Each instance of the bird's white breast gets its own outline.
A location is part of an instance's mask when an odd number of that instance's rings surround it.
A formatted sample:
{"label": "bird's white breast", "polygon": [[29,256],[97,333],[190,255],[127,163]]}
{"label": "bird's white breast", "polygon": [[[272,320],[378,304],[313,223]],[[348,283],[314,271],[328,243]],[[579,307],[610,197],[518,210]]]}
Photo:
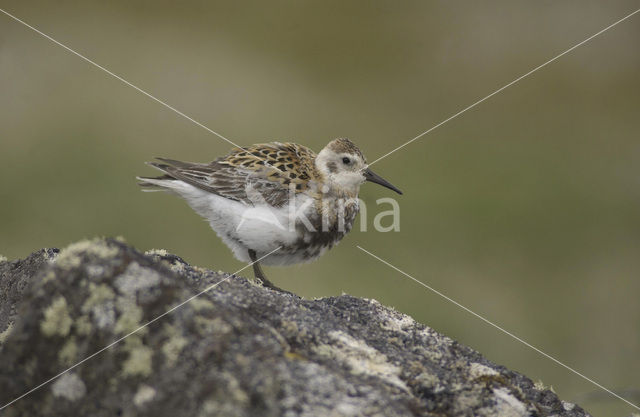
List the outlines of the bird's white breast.
{"label": "bird's white breast", "polygon": [[184,198],[195,211],[207,220],[213,229],[223,241],[233,252],[237,259],[244,262],[251,262],[248,253],[249,248],[255,250],[259,258],[279,247],[282,248],[260,262],[267,265],[285,265],[313,260],[304,256],[304,252],[295,250],[297,244],[301,242],[303,237],[296,221],[296,215],[309,215],[314,208],[312,198],[304,195],[298,195],[292,208],[288,203],[281,207],[274,207],[266,205],[258,205],[252,206],[238,201],[232,200],[207,192],[176,179],[167,187]]}

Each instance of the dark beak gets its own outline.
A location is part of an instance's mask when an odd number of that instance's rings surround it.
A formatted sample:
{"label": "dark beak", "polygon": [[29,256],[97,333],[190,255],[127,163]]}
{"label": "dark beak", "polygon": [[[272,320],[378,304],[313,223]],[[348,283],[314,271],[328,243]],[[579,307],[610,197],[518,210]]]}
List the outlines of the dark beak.
{"label": "dark beak", "polygon": [[403,194],[400,190],[384,179],[367,168],[364,172],[364,176],[366,180],[383,186],[396,192],[401,195]]}

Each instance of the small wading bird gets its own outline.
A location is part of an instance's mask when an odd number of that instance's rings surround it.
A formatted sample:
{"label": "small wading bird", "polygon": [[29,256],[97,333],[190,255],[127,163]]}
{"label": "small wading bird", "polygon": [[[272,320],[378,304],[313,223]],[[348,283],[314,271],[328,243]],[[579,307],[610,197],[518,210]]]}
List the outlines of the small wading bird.
{"label": "small wading bird", "polygon": [[292,143],[269,143],[234,149],[227,155],[208,163],[191,163],[162,158],[149,164],[165,173],[161,177],[137,177],[145,191],[169,191],[185,199],[192,208],[209,222],[212,228],[240,261],[253,262],[254,274],[267,287],[279,290],[266,278],[257,260],[271,252],[262,262],[267,265],[286,265],[315,260],[341,240],[351,229],[359,209],[358,194],[361,185],[366,181],[374,182],[401,194],[399,189],[368,169],[365,157],[358,147],[347,138],[339,138],[332,141],[317,155],[307,147]]}

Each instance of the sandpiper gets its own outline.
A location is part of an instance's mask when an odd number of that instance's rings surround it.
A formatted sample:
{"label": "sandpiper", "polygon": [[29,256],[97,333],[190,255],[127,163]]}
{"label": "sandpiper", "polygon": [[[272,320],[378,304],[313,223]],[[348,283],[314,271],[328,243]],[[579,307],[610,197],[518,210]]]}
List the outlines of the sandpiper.
{"label": "sandpiper", "polygon": [[361,185],[366,181],[374,182],[401,194],[400,190],[381,177],[369,170],[364,155],[354,143],[344,137],[332,141],[317,154],[307,147],[298,144],[273,142],[232,149],[230,153],[209,163],[192,163],[163,158],[149,164],[165,173],[158,178],[137,177],[145,191],[169,191],[185,199],[192,208],[209,222],[212,228],[240,261],[253,263],[254,275],[268,287],[278,289],[266,278],[257,259],[276,250],[260,262],[269,265],[286,265],[314,260],[336,244],[350,231],[359,210],[358,193]]}

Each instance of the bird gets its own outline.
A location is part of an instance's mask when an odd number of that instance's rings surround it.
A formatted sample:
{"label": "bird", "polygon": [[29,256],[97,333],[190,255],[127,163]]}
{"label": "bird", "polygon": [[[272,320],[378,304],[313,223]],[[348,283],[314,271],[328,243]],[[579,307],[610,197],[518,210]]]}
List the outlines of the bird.
{"label": "bird", "polygon": [[267,288],[283,291],[267,279],[260,265],[288,265],[312,261],[318,258],[335,245],[351,230],[359,210],[358,196],[361,185],[368,180],[401,194],[399,189],[369,169],[365,156],[349,138],[338,138],[331,141],[317,154],[309,148],[300,144],[273,142],[234,148],[226,155],[207,163],[184,162],[166,158],[159,158],[147,164],[163,172],[159,177],[136,177],[143,191],[166,191],[183,198],[193,210],[208,221],[211,227],[240,261],[252,264],[255,277]]}

